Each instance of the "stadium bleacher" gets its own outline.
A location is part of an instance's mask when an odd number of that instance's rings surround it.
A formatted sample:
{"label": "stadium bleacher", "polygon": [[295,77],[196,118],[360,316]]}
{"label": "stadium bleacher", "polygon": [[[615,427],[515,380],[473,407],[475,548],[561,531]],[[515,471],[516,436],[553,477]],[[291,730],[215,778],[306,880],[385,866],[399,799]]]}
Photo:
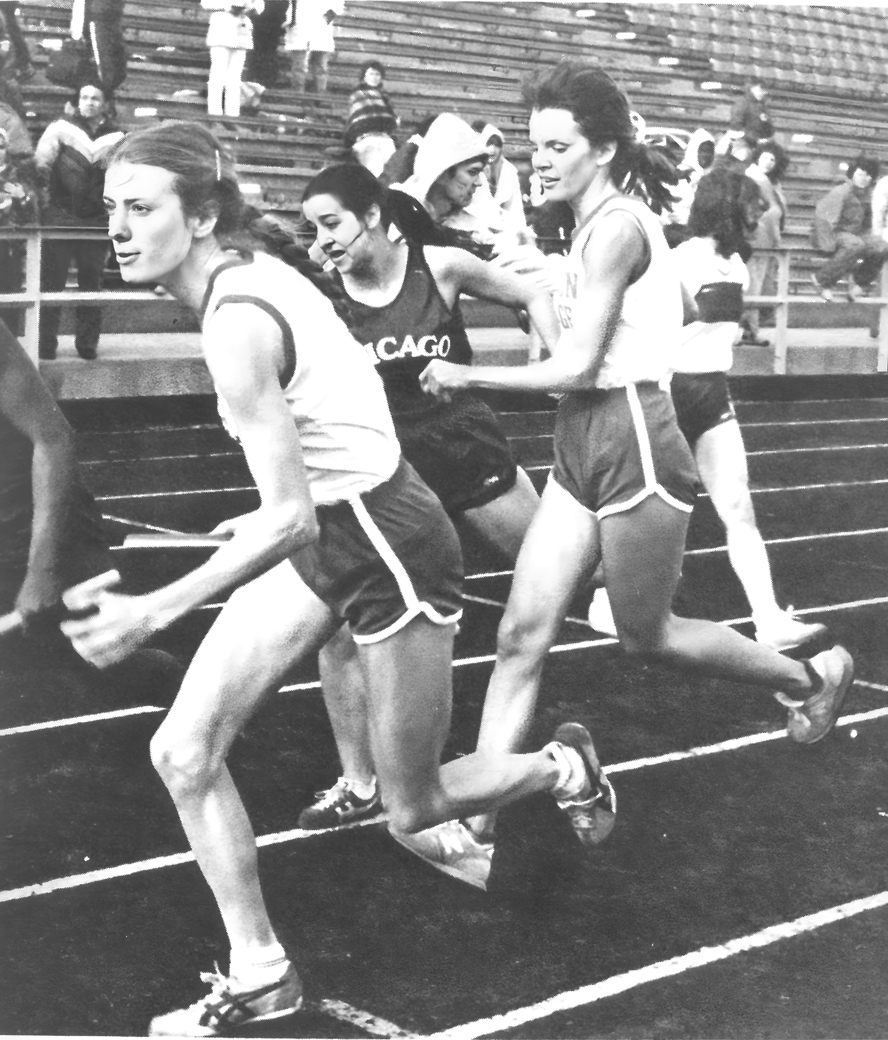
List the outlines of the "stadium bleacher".
{"label": "stadium bleacher", "polygon": [[[648,124],[691,131],[701,125],[716,135],[726,128],[730,107],[750,75],[761,76],[770,88],[770,110],[793,159],[785,184],[790,206],[785,239],[790,247],[806,248],[816,199],[843,176],[841,163],[862,150],[888,164],[888,8],[802,5],[666,3],[497,3],[464,0],[349,0],[338,28],[328,94],[300,94],[280,85],[265,93],[261,114],[220,122],[207,118],[203,96],[210,60],[205,46],[206,14],[193,0],[126,0],[125,31],[130,54],[128,77],[118,95],[119,119],[128,127],[169,118],[204,119],[234,149],[243,179],[260,186],[266,208],[290,218],[298,216],[301,191],[308,178],[329,161],[341,141],[347,94],[354,86],[361,63],[373,56],[387,65],[386,83],[406,136],[426,114],[447,110],[470,120],[480,116],[503,129],[508,157],[527,163],[526,110],[521,98],[521,78],[564,57],[595,59],[614,74]],[[59,112],[67,91],[47,84],[40,72],[48,53],[43,44],[66,35],[71,0],[33,0],[21,7],[20,16],[39,74],[23,88],[34,136]],[[861,325],[871,321],[865,308],[844,307],[836,320]],[[811,292],[803,263],[790,289],[802,296]]]}

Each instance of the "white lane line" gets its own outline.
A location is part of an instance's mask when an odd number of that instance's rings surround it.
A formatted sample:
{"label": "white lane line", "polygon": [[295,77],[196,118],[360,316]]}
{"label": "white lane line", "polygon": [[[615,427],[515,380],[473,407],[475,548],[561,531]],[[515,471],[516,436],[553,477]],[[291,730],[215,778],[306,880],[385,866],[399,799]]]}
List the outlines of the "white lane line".
{"label": "white lane line", "polygon": [[324,999],[308,1004],[308,1008],[313,1008],[337,1020],[354,1026],[373,1036],[384,1037],[412,1037],[416,1034],[406,1032],[398,1026],[379,1017],[353,1007],[341,1001]]}
{"label": "white lane line", "polygon": [[532,1005],[428,1035],[426,1040],[475,1040],[495,1032],[501,1032],[573,1009],[587,1006],[646,984],[682,974],[740,954],[768,946],[888,905],[888,890],[768,927],[757,932],[729,940],[716,946],[709,946],[612,977],[600,982],[562,993]]}
{"label": "white lane line", "polygon": [[[865,536],[888,533],[888,527],[844,531],[828,532],[779,538],[765,539],[763,543],[767,546],[835,539],[840,538],[865,537]],[[685,556],[692,556],[726,552],[727,546],[714,547],[686,550]]]}
{"label": "white lane line", "polygon": [[163,712],[167,709],[159,706],[146,705],[144,706],[99,713],[7,728],[0,730],[0,737],[41,731],[106,720],[110,720],[142,714]]}
{"label": "white lane line", "polygon": [[132,465],[136,463],[140,464],[152,462],[185,460],[236,457],[243,457],[243,452],[236,451],[218,451],[182,454],[173,454],[158,456],[142,456],[133,459],[119,458],[113,458],[86,460],[81,461],[80,465],[87,466]]}
{"label": "white lane line", "polygon": [[[153,858],[49,880],[36,884],[0,892],[0,903],[16,901],[31,897],[84,886],[100,882],[193,862],[194,854],[187,852]],[[339,826],[332,832],[328,830],[307,830],[295,829],[257,838],[257,846],[262,847],[298,839],[309,839],[353,829],[377,825],[382,821],[382,817],[370,820],[361,820]]]}
{"label": "white lane line", "polygon": [[[193,854],[189,852],[155,858],[54,879],[37,884],[0,892],[0,903],[11,902],[135,874],[174,866],[193,861]],[[604,771],[609,775],[699,758],[710,755],[738,750],[765,742],[786,739],[785,729],[763,733],[751,734],[716,744],[619,763],[608,764]],[[262,847],[336,834],[342,831],[381,824],[386,817],[381,816],[373,819],[346,824],[333,830],[305,830],[297,828],[257,837],[257,846]],[[849,726],[888,717],[888,707],[841,717],[836,726]],[[855,681],[857,685],[874,685]]]}
{"label": "white lane line", "polygon": [[874,444],[846,445],[802,447],[746,451],[747,457],[752,457],[776,455],[821,452],[854,451],[877,450],[888,448],[888,444],[878,443]]}
{"label": "white lane line", "polygon": [[888,416],[876,416],[871,417],[844,419],[824,419],[781,421],[760,421],[740,422],[742,429],[756,428],[810,426],[835,425],[846,426],[852,424],[883,422],[888,422]]}
{"label": "white lane line", "polygon": [[[170,534],[180,534],[182,533],[166,527],[121,517],[110,514],[103,513],[102,518],[107,521],[154,532]],[[122,549],[122,546],[111,546],[111,551],[116,551]]]}
{"label": "white lane line", "polygon": [[[679,752],[673,752],[605,766],[604,770],[608,776],[634,770],[696,759],[715,754],[719,754],[763,743],[786,739],[786,730],[780,730],[743,736],[711,745],[698,747]],[[843,717],[836,722],[836,726],[849,726],[888,717],[888,706]]]}
{"label": "white lane line", "polygon": [[123,501],[162,498],[168,498],[173,499],[179,497],[221,494],[243,491],[256,491],[255,484],[222,488],[184,490],[180,491],[160,491],[156,492],[110,495],[99,495],[94,497],[97,502]]}

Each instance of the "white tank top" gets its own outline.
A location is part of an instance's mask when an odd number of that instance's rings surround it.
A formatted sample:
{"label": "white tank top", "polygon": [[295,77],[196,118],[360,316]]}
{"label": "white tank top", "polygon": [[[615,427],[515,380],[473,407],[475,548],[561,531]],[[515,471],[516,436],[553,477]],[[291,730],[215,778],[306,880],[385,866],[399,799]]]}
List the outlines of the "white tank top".
{"label": "white tank top", "polygon": [[621,315],[597,377],[596,386],[605,390],[643,381],[662,382],[666,379],[675,344],[681,332],[683,310],[679,278],[658,220],[642,201],[625,195],[615,195],[603,203],[580,228],[576,229],[567,262],[560,276],[561,287],[555,294],[555,304],[562,328],[562,337],[571,336],[576,299],[585,281],[583,256],[599,220],[608,213],[621,212],[636,223],[649,244],[650,258],[645,272],[625,291]]}
{"label": "white tank top", "polygon": [[[283,338],[286,363],[284,393],[298,430],[313,500],[318,505],[351,499],[379,485],[394,473],[401,454],[382,383],[370,359],[336,314],[331,302],[303,276],[282,261],[263,253],[235,255],[213,273],[202,308],[202,324],[204,331],[211,316],[226,303],[252,303],[277,321]],[[228,432],[238,437],[227,403],[219,396],[219,413]]]}

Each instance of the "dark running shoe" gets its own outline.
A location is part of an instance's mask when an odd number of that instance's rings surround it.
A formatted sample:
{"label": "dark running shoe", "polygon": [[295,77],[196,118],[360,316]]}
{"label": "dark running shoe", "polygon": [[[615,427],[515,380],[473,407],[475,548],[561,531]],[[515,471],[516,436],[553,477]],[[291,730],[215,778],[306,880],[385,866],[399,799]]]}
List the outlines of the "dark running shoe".
{"label": "dark running shoe", "polygon": [[582,792],[574,799],[556,798],[558,806],[567,813],[574,831],[583,845],[598,845],[607,838],[615,825],[616,807],[616,793],[602,770],[589,732],[583,725],[576,723],[563,723],[555,732],[554,741],[577,752],[585,765],[586,783]]}
{"label": "dark running shoe", "polygon": [[382,812],[383,808],[377,789],[370,798],[360,798],[351,788],[347,780],[341,777],[334,786],[327,790],[316,792],[317,801],[302,811],[298,820],[299,826],[304,829],[319,829],[334,828],[353,821],[370,818]]}
{"label": "dark running shoe", "polygon": [[188,1037],[230,1035],[241,1035],[239,1031],[252,1025],[288,1016],[302,1007],[302,984],[292,963],[281,980],[261,987],[250,989],[244,988],[236,979],[224,977],[218,970],[201,974],[201,980],[211,986],[211,991],[206,997],[187,1008],[176,1010],[154,1018],[149,1026],[149,1035]]}
{"label": "dark running shoe", "polygon": [[797,743],[812,744],[819,742],[834,728],[854,676],[854,663],[849,653],[841,646],[836,646],[803,662],[815,684],[813,693],[803,700],[795,700],[783,693],[775,694],[776,699],[789,710],[787,728],[788,736]]}

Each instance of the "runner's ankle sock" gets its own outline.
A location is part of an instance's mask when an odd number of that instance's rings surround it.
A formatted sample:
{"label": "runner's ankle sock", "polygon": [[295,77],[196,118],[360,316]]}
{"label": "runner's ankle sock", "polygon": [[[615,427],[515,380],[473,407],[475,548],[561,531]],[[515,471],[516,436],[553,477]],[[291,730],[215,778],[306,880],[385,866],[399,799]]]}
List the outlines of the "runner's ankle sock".
{"label": "runner's ankle sock", "polygon": [[291,962],[279,941],[268,946],[257,950],[247,949],[236,950],[231,949],[229,975],[245,985],[257,987],[277,981],[283,977]]}
{"label": "runner's ankle sock", "polygon": [[559,771],[559,775],[551,792],[558,800],[574,800],[580,798],[585,792],[587,781],[585,765],[581,756],[575,749],[553,741],[543,748],[553,759]]}
{"label": "runner's ankle sock", "polygon": [[374,777],[368,782],[356,780],[347,777],[343,777],[352,792],[360,799],[365,800],[374,796],[376,792],[376,778]]}

